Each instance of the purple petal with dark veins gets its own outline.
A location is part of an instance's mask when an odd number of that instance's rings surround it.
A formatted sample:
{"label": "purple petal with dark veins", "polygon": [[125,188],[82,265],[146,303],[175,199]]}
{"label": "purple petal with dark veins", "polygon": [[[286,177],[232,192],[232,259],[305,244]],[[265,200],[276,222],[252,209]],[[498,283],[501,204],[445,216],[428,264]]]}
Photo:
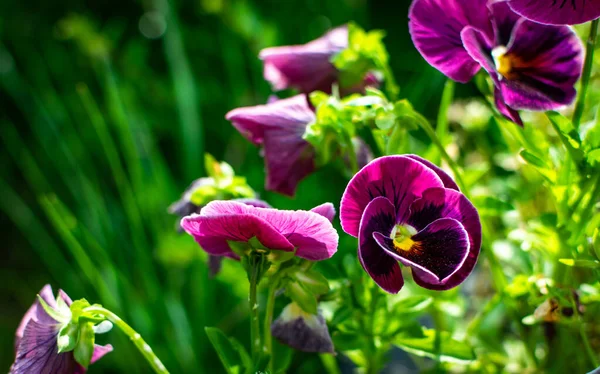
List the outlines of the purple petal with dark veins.
{"label": "purple petal with dark veins", "polygon": [[433,188],[424,192],[422,198],[415,201],[411,206],[411,215],[406,223],[421,231],[431,223],[441,218],[451,218],[459,221],[467,232],[469,240],[469,251],[466,259],[458,271],[456,272],[442,284],[427,273],[416,270],[412,273],[416,282],[426,288],[439,290],[452,288],[463,282],[472,271],[477,261],[480,252],[481,242],[481,224],[477,210],[472,204],[462,193],[447,189]]}
{"label": "purple petal with dark veins", "polygon": [[518,111],[511,108],[505,103],[504,99],[500,90],[496,87],[494,91],[494,98],[495,104],[499,112],[506,118],[516,124],[522,127],[525,126],[523,122]]}
{"label": "purple petal with dark veins", "polygon": [[493,34],[486,0],[414,0],[409,13],[409,29],[414,44],[426,61],[447,76],[456,81],[466,83],[479,71],[480,65],[472,59],[463,46],[460,34],[464,27],[471,26],[480,30],[491,38]]}
{"label": "purple petal with dark veins", "polygon": [[445,188],[453,189],[458,191],[460,190],[458,186],[454,181],[452,177],[446,172],[444,170],[433,163],[417,155],[412,154],[404,155],[410,158],[423,164],[436,173],[443,183]]}
{"label": "purple petal with dark veins", "polygon": [[[412,267],[414,271],[418,271],[426,273],[438,280],[439,283],[445,283],[449,277],[461,269],[469,251],[469,240],[467,232],[458,221],[450,218],[442,218],[435,221],[416,234],[412,236],[413,245],[407,250],[395,247],[394,240],[388,235],[377,232],[373,232],[373,237],[379,246],[390,256],[394,257],[406,266]],[[430,288],[425,284],[421,284],[424,288]]]}
{"label": "purple petal with dark veins", "polygon": [[386,197],[376,197],[367,206],[365,210],[360,223],[358,256],[362,266],[369,275],[382,289],[389,293],[398,293],[403,286],[404,282],[400,267],[395,259],[382,250],[373,237],[374,233],[380,233],[389,237],[395,224],[396,219],[395,207]]}
{"label": "purple petal with dark veins", "polygon": [[380,196],[386,197],[395,207],[397,216],[399,220],[407,214],[409,205],[416,199],[420,197],[423,191],[432,187],[443,187],[443,182],[434,171],[420,162],[405,156],[385,156],[374,160],[358,172],[350,181],[341,199],[340,216],[342,227],[346,233],[358,237],[360,223],[365,209],[371,200]]}
{"label": "purple petal with dark veins", "polygon": [[583,48],[577,35],[568,26],[552,26],[542,25],[529,21],[525,21],[518,24],[513,33],[512,43],[508,47],[506,55],[513,59],[511,73],[509,78],[500,80],[500,87],[504,100],[512,109],[544,110],[553,110],[572,103],[576,96],[574,85],[581,76],[583,61]]}
{"label": "purple petal with dark veins", "polygon": [[330,31],[321,37],[309,43],[302,45],[275,47],[265,49],[260,52],[259,57],[264,63],[264,78],[272,85],[273,89],[277,91],[289,88],[296,88],[305,93],[309,93],[316,90],[330,92],[332,84],[337,80],[338,72],[330,61],[333,56],[348,47],[348,31],[347,26],[341,26]]}
{"label": "purple petal with dark veins", "polygon": [[489,4],[491,15],[491,19],[494,29],[495,45],[508,45],[512,37],[513,31],[517,24],[522,18],[511,9],[505,1],[494,1]]}
{"label": "purple petal with dark veins", "polygon": [[584,23],[600,17],[600,2],[593,0],[510,0],[508,3],[513,10],[523,16],[533,21],[544,24],[561,25],[570,25]]}
{"label": "purple petal with dark veins", "polygon": [[226,115],[240,133],[256,145],[263,145],[267,174],[266,188],[287,195],[294,196],[298,184],[305,177],[314,171],[315,167],[314,163],[315,153],[313,147],[303,138],[307,125],[315,120],[315,115],[308,103],[306,95],[297,95],[291,98],[279,100],[270,104],[234,109]]}
{"label": "purple petal with dark veins", "polygon": [[[308,211],[289,211],[254,207],[231,201],[215,201],[206,205],[199,215],[184,218],[187,222],[184,229],[194,236],[203,249],[212,254],[219,254],[210,252],[201,242],[208,236],[221,241],[230,240],[244,242],[255,236],[266,248],[292,251],[296,249],[296,256],[312,260],[322,260],[330,257],[337,251],[338,235],[331,223],[327,218],[317,213]],[[215,219],[214,226],[208,227],[203,222],[209,219]]]}

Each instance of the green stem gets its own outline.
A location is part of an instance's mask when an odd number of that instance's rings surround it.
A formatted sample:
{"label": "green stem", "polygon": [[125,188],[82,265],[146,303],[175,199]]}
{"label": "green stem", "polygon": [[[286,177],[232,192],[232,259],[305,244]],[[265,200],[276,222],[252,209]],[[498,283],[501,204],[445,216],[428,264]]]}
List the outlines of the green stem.
{"label": "green stem", "polygon": [[585,105],[585,100],[590,80],[593,62],[596,40],[598,32],[598,27],[600,20],[598,19],[592,21],[590,31],[586,45],[586,54],[581,81],[581,86],[574,112],[572,120],[573,125],[577,131],[578,129],[582,118]]}
{"label": "green stem", "polygon": [[452,79],[448,79],[445,84],[440,105],[437,121],[436,130],[438,136],[443,144],[448,132],[448,110],[453,100],[455,88],[455,83]]}
{"label": "green stem", "polygon": [[585,330],[585,324],[581,322],[580,331],[580,335],[585,348],[587,354],[590,361],[593,366],[593,368],[597,368],[599,365],[596,354],[595,353],[590,343]]}
{"label": "green stem", "polygon": [[261,347],[261,342],[259,322],[259,308],[257,298],[257,287],[259,280],[260,264],[255,261],[252,261],[249,277],[250,284],[249,293],[249,303],[251,323],[251,344],[252,358],[255,365],[259,362]]}
{"label": "green stem", "polygon": [[268,372],[273,372],[274,366],[273,354],[272,349],[272,342],[271,327],[273,319],[274,306],[275,302],[275,294],[277,287],[277,281],[272,281],[269,286],[265,313],[264,324],[263,336],[264,342],[264,350],[266,354],[270,356],[268,367]]}
{"label": "green stem", "polygon": [[92,306],[85,309],[85,312],[90,312],[104,317],[118,327],[129,337],[156,373],[161,374],[168,374],[168,371],[160,360],[155,354],[150,347],[144,340],[139,333],[138,333],[130,326],[114,313],[100,306]]}
{"label": "green stem", "polygon": [[465,196],[469,197],[468,191],[464,182],[458,166],[454,160],[450,157],[435,131],[427,119],[420,114],[414,111],[413,115],[421,127],[427,134],[435,145],[437,146],[442,157],[446,162],[452,170],[457,183],[462,192]]}

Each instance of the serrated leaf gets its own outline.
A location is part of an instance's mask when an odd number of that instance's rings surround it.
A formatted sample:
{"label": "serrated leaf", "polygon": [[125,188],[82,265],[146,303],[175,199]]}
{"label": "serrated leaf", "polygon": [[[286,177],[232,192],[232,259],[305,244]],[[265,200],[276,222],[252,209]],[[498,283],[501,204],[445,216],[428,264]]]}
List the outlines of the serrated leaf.
{"label": "serrated leaf", "polygon": [[[450,334],[446,332],[441,332],[441,342],[440,346],[439,357],[442,362],[448,362],[468,364],[476,359],[473,349],[468,343],[461,341],[452,338]],[[438,358],[438,353],[436,350],[435,337],[437,331],[428,329],[423,331],[423,337],[416,337],[401,335],[394,340],[394,344],[408,352],[420,356],[434,358]]]}

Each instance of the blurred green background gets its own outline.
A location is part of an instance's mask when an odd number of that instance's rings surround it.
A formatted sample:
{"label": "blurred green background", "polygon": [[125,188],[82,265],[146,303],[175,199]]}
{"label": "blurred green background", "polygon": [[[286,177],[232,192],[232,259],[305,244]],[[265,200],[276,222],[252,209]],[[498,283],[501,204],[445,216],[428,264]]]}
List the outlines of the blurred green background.
{"label": "blurred green background", "polygon": [[[45,283],[65,290],[74,299],[85,297],[116,312],[142,334],[173,373],[221,372],[221,367],[204,333],[204,326],[217,326],[246,343],[247,329],[246,283],[238,265],[228,262],[221,276],[209,280],[204,256],[189,237],[175,234],[176,219],[165,211],[193,179],[203,176],[203,151],[227,162],[273,205],[282,208],[308,208],[329,200],[337,205],[347,180],[334,169],[321,170],[302,183],[294,200],[263,191],[264,171],[258,151],[241,137],[223,117],[227,111],[240,106],[264,103],[271,91],[262,77],[262,66],[256,54],[267,46],[304,43],[319,36],[329,28],[354,20],[366,29],[384,28],[393,69],[402,88],[402,96],[409,98],[418,110],[435,114],[445,78],[425,64],[413,47],[407,29],[408,1],[324,0],[283,1],[277,0],[226,0],[103,2],[67,0],[59,1],[0,1],[0,218],[3,252],[0,275],[0,371],[7,369],[13,360],[13,335],[21,317]],[[148,372],[147,365],[119,331],[98,337],[98,343],[112,343],[116,350],[92,368],[92,372]],[[290,371],[319,372],[321,364],[317,356],[295,354]],[[345,237],[340,250],[353,254],[356,243]]]}

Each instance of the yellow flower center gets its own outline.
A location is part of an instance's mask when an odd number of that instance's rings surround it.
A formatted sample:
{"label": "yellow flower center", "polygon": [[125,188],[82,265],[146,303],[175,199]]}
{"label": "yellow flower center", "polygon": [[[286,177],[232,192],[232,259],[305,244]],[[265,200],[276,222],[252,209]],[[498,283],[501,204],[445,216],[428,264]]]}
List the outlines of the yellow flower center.
{"label": "yellow flower center", "polygon": [[412,226],[406,225],[397,225],[392,232],[391,236],[395,248],[397,252],[404,251],[409,251],[412,249],[416,242],[412,240],[412,236],[418,232]]}
{"label": "yellow flower center", "polygon": [[492,51],[492,55],[497,70],[499,74],[508,79],[510,76],[513,69],[513,60],[510,55],[507,54],[508,49],[504,46],[497,46]]}

